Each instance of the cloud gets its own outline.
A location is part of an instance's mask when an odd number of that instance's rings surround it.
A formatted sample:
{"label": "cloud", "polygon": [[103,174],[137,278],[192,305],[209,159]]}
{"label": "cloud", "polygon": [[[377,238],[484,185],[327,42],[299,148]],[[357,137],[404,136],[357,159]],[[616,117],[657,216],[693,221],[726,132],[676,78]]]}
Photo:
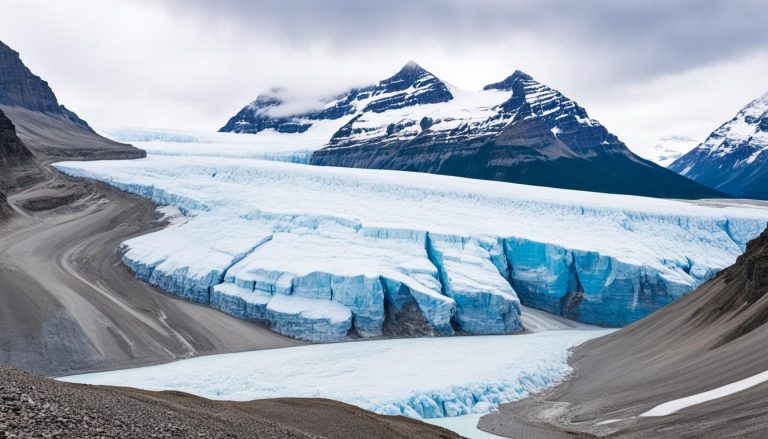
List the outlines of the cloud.
{"label": "cloud", "polygon": [[371,84],[394,73],[411,58],[446,81],[463,88],[477,89],[521,69],[576,100],[633,149],[652,148],[660,137],[674,135],[702,139],[747,102],[768,89],[768,34],[763,30],[768,17],[763,1],[641,0],[386,0],[217,0],[70,0],[61,3],[42,0],[4,0],[2,9],[13,13],[0,14],[0,38],[16,50],[34,72],[48,80],[62,102],[96,126],[147,126],[215,130],[261,92],[279,85],[300,106],[314,105],[317,100],[350,87]]}
{"label": "cloud", "polygon": [[665,74],[698,67],[715,61],[722,62],[756,52],[766,53],[768,41],[765,25],[768,14],[763,0],[716,1],[712,0],[581,0],[483,0],[470,2],[461,0],[370,0],[363,2],[352,0],[224,0],[213,2],[209,0],[162,0],[176,15],[203,17],[211,23],[238,27],[248,33],[280,40],[299,48],[323,43],[337,52],[383,47],[427,41],[431,44],[474,47],[517,38],[534,39],[543,46],[560,45],[591,54],[617,75]]}

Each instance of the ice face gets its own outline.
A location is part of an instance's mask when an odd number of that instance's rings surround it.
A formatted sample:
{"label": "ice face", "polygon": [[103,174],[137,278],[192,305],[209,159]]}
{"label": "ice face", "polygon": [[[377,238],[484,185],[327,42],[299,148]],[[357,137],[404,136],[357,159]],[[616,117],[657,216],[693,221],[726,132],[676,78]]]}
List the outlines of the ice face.
{"label": "ice face", "polygon": [[498,241],[477,239],[463,239],[451,236],[429,235],[428,248],[432,260],[438,268],[445,295],[455,300],[457,304],[457,311],[454,317],[455,324],[460,330],[475,334],[507,333],[522,330],[520,319],[520,302],[515,292],[504,276],[508,273],[506,260],[501,253],[501,246]]}
{"label": "ice face", "polygon": [[117,187],[179,208],[186,216],[165,229],[127,241],[124,259],[139,277],[172,294],[209,305],[239,317],[268,321],[277,332],[308,340],[339,340],[351,335],[369,337],[391,332],[404,334],[505,333],[521,330],[521,304],[589,323],[620,327],[640,318],[689,292],[742,254],[745,243],[766,228],[768,208],[718,201],[699,203],[572,191],[404,172],[325,168],[256,160],[201,157],[152,156],[136,161],[62,163],[56,166],[68,174],[105,181]]}

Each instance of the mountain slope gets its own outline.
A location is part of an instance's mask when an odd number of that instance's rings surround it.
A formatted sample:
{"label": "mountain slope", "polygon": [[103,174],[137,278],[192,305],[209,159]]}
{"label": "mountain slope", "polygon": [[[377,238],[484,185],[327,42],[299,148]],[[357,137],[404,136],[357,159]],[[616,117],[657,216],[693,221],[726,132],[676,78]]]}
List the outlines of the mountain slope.
{"label": "mountain slope", "polygon": [[74,113],[59,103],[48,83],[32,73],[23,63],[18,53],[0,41],[0,108],[15,125],[18,136],[31,151],[42,161],[51,161],[63,158],[99,159],[114,158],[136,158],[145,156],[144,152],[129,145],[118,143],[107,139],[95,133],[88,124]]}
{"label": "mountain slope", "polygon": [[492,432],[507,434],[520,429],[520,425],[533,425],[539,428],[584,432],[621,437],[695,437],[704,433],[709,437],[763,437],[768,420],[768,384],[763,384],[729,397],[690,407],[670,416],[660,417],[636,417],[651,408],[668,401],[697,394],[753,376],[768,370],[768,351],[764,347],[768,334],[768,230],[748,244],[746,252],[735,263],[689,295],[627,328],[605,337],[588,342],[576,349],[572,362],[576,372],[570,381],[539,397],[508,406],[483,420],[481,427]]}
{"label": "mountain slope", "polygon": [[768,92],[743,108],[735,117],[718,128],[699,146],[670,165],[670,169],[707,186],[743,198],[768,199]]}

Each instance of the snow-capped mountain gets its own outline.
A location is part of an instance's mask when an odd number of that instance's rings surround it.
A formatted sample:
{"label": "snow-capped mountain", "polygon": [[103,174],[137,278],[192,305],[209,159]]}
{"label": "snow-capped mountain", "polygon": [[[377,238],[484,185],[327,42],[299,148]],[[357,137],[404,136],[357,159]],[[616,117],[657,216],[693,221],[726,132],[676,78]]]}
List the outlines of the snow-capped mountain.
{"label": "snow-capped mountain", "polygon": [[260,96],[231,119],[221,130],[242,133],[258,133],[269,130],[285,133],[301,133],[322,122],[329,131],[328,142],[312,154],[311,164],[321,165],[415,171],[592,191],[683,198],[699,198],[722,195],[637,156],[596,120],[589,118],[585,109],[555,90],[540,83],[521,71],[516,71],[503,81],[487,85],[479,92],[469,92],[446,83],[415,63],[410,62],[393,76],[375,85],[351,90],[322,104],[322,108],[294,114],[286,114],[287,102],[278,90]]}
{"label": "snow-capped mountain", "polygon": [[670,169],[707,186],[743,198],[768,199],[768,92],[743,108],[735,117],[718,128],[699,146],[673,163]]}
{"label": "snow-capped mountain", "polygon": [[431,104],[451,101],[453,97],[446,85],[411,61],[404,66],[397,74],[375,85],[362,88],[355,88],[324,103],[322,108],[293,114],[283,114],[282,107],[287,103],[284,89],[274,88],[267,93],[259,96],[232,118],[219,132],[256,133],[269,129],[282,133],[304,133],[318,120],[336,120],[361,112],[369,111],[377,113],[422,104]]}

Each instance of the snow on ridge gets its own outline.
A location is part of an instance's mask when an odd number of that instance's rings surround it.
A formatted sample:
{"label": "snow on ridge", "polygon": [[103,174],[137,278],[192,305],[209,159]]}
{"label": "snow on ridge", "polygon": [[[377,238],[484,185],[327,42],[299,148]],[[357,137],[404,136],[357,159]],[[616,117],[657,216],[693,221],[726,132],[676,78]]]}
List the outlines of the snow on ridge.
{"label": "snow on ridge", "polygon": [[768,92],[766,94],[748,104],[731,120],[725,123],[711,134],[699,147],[710,155],[717,157],[727,156],[740,148],[749,147],[755,151],[768,148],[768,134],[757,125],[761,118],[768,118]]}
{"label": "snow on ridge", "polygon": [[[430,418],[489,412],[500,404],[521,399],[552,385],[566,377],[572,371],[567,362],[569,348],[610,332],[605,330],[563,330],[548,332],[509,336],[385,340],[338,344],[317,345],[200,357],[156,366],[66,377],[59,379],[70,382],[106,385],[127,385],[149,390],[178,390],[213,399],[242,400],[282,397],[319,397],[335,399],[386,415],[401,415],[417,418]],[[484,358],[482,362],[465,361],[468,358]],[[452,367],[435,367],[436,364],[450,364]]]}
{"label": "snow on ridge", "polygon": [[[257,160],[199,157],[167,157],[150,155],[146,160],[60,163],[55,166],[67,174],[105,181],[121,189],[181,208],[189,221],[127,242],[126,261],[140,277],[182,297],[214,306],[239,317],[268,320],[281,327],[283,334],[313,340],[341,339],[349,328],[366,337],[381,334],[386,304],[407,311],[414,302],[433,333],[452,333],[455,326],[472,333],[513,332],[520,329],[520,303],[587,322],[617,326],[636,320],[683,295],[735,260],[748,240],[761,233],[768,220],[768,209],[722,203],[717,207],[691,202],[581,192],[407,172],[317,167]],[[339,325],[330,318],[305,319],[298,314],[279,313],[259,299],[252,303],[240,297],[247,292],[259,297],[296,294],[310,299],[337,301],[351,310],[352,320]],[[311,251],[285,251],[293,246]]]}
{"label": "snow on ridge", "polygon": [[743,391],[768,381],[768,371],[763,372],[741,380],[704,392],[670,401],[659,405],[639,415],[641,417],[654,417],[667,416],[689,407],[729,396]]}

